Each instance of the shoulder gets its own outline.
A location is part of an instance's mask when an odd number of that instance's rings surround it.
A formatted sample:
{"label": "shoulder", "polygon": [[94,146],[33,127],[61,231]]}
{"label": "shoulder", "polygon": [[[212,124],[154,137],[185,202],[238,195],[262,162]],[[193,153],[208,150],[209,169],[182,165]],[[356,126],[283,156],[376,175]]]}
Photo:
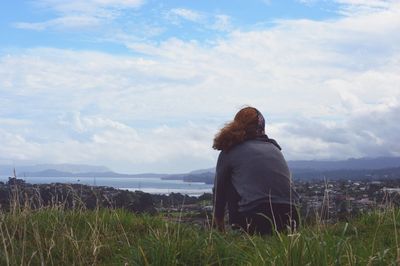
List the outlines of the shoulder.
{"label": "shoulder", "polygon": [[228,159],[228,152],[226,151],[221,151],[218,156],[217,165],[220,165],[225,164]]}
{"label": "shoulder", "polygon": [[279,147],[272,143],[268,141],[256,139],[251,139],[253,140],[248,140],[240,144],[233,148],[229,155],[230,159],[234,160],[242,158],[242,159],[247,158],[247,159],[255,157],[260,158],[269,159],[274,158],[274,160],[284,160],[283,155]]}
{"label": "shoulder", "polygon": [[281,150],[280,146],[279,146],[275,140],[269,139],[267,142],[265,139],[257,138],[258,139],[253,139],[247,140],[237,145],[232,148],[232,151],[247,149],[249,148],[256,147],[264,149],[274,149]]}

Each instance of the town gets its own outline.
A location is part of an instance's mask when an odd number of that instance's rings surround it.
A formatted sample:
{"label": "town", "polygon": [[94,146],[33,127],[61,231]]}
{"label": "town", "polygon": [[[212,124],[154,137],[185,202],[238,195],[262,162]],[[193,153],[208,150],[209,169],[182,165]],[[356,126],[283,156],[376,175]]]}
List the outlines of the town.
{"label": "town", "polygon": [[340,180],[327,180],[299,181],[295,182],[297,191],[301,197],[301,206],[300,208],[302,216],[307,219],[316,217],[322,220],[328,220],[333,221],[345,219],[366,212],[385,207],[392,204],[398,206],[400,202],[400,179],[362,180]]}
{"label": "town", "polygon": [[[17,207],[28,207],[34,209],[50,206],[56,206],[68,209],[82,208],[86,209],[105,208],[123,208],[136,213],[160,214],[167,219],[172,221],[196,224],[203,226],[209,225],[212,214],[212,194],[206,193],[198,197],[189,196],[176,193],[171,193],[167,195],[153,194],[136,191],[121,190],[110,187],[55,183],[47,184],[28,184],[24,180],[13,177],[6,183],[0,182],[0,209],[5,212]],[[345,220],[363,213],[388,207],[388,205],[400,206],[400,178],[395,179],[363,180],[295,180],[294,184],[297,192],[300,196],[299,211],[304,222],[311,223],[318,221],[333,223],[340,220]]]}

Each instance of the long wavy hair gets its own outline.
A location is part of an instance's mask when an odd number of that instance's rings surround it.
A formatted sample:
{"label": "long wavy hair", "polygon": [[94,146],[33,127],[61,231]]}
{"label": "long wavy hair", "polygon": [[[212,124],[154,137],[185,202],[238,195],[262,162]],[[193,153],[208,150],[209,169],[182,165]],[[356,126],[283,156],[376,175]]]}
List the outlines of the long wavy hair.
{"label": "long wavy hair", "polygon": [[261,114],[256,108],[252,107],[245,107],[238,112],[235,116],[233,121],[226,124],[216,135],[212,147],[217,150],[228,151],[234,146],[247,140],[256,138],[258,136],[264,133],[264,127],[260,132],[260,117],[264,119]]}

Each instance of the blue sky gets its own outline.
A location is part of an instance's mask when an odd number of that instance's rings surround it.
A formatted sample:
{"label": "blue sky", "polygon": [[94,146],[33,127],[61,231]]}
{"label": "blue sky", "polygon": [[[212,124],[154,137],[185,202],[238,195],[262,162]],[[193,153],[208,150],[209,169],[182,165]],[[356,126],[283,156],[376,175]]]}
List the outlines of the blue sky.
{"label": "blue sky", "polygon": [[399,109],[400,79],[398,73],[400,69],[400,2],[393,0],[354,0],[162,1],[130,0],[38,0],[34,1],[6,1],[0,12],[0,163],[28,164],[35,163],[77,163],[100,164],[121,172],[181,172],[214,166],[217,153],[210,148],[214,134],[244,105],[254,105],[266,115],[267,133],[280,143],[287,159],[344,159],[352,157],[400,156],[399,127],[395,121]]}
{"label": "blue sky", "polygon": [[[244,30],[261,29],[276,26],[276,21],[287,19],[306,19],[321,20],[338,18],[340,6],[328,1],[260,1],[132,1],[132,5],[124,5],[125,1],[110,1],[118,4],[105,6],[92,1],[92,9],[102,9],[97,12],[82,10],[79,5],[81,1],[70,1],[73,3],[64,7],[57,1],[8,1],[3,6],[0,20],[3,33],[0,37],[3,49],[28,48],[41,46],[65,49],[102,51],[114,54],[132,54],[133,51],[114,38],[115,34],[143,41],[159,42],[167,39],[176,37],[183,40],[196,40],[201,41],[222,38],[232,30]],[[77,16],[83,20],[74,25],[73,21],[61,20]]]}

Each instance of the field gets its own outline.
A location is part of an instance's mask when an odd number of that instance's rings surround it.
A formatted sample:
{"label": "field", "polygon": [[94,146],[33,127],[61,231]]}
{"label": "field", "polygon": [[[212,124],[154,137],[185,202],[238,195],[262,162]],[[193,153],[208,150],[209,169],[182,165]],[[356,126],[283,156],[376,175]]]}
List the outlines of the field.
{"label": "field", "polygon": [[303,225],[298,232],[276,234],[268,237],[250,236],[242,232],[233,232],[219,233],[210,226],[199,226],[169,221],[162,216],[139,215],[119,209],[102,209],[88,210],[82,209],[66,210],[61,207],[42,208],[38,210],[32,210],[27,207],[18,207],[0,215],[0,265],[181,265],[398,265],[400,261],[399,229],[400,223],[400,210],[391,207],[362,215],[346,223],[327,224],[317,221],[311,225]]}

